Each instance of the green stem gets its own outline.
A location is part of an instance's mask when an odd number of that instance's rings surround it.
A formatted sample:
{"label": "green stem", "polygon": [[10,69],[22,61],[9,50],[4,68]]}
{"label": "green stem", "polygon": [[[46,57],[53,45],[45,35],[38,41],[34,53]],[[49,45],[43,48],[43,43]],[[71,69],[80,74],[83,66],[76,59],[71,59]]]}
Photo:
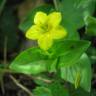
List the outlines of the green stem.
{"label": "green stem", "polygon": [[53,1],[56,11],[58,11],[58,7],[57,0],[53,0]]}
{"label": "green stem", "polygon": [[5,37],[4,44],[4,63],[6,68],[7,58],[7,40],[8,42],[7,37]]}
{"label": "green stem", "polygon": [[5,93],[4,84],[3,77],[5,73],[6,69],[7,65],[6,67],[7,59],[7,37],[5,37],[4,42],[4,53],[3,51],[4,58],[4,62],[3,60],[4,64],[4,70],[1,77],[1,87],[3,94]]}

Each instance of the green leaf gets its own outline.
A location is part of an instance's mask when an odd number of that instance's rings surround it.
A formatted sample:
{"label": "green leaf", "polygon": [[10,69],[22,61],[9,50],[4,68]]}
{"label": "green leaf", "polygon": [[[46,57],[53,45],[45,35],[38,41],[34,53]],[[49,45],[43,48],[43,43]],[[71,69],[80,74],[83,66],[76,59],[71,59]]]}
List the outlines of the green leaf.
{"label": "green leaf", "polygon": [[49,84],[45,87],[38,87],[33,91],[35,94],[35,96],[69,96],[68,90],[65,88],[64,88],[63,84],[62,86],[59,82],[53,82]]}
{"label": "green leaf", "polygon": [[46,5],[42,5],[44,6],[40,6],[36,8],[35,8],[29,12],[29,13],[26,17],[24,21],[22,22],[21,23],[19,26],[20,29],[25,32],[34,24],[34,17],[36,13],[36,12],[41,11],[48,13],[49,13],[52,8],[52,6]]}
{"label": "green leaf", "polygon": [[[79,86],[83,88],[85,90],[89,92],[91,88],[91,66],[90,61],[87,55],[85,54],[83,54],[79,61],[75,64],[73,66],[69,66],[63,67],[61,69],[61,77],[65,80],[73,84],[78,88]],[[79,74],[79,79],[78,76],[78,72]]]}
{"label": "green leaf", "polygon": [[60,41],[56,43],[54,43],[54,44],[50,50],[49,51],[51,55],[51,59],[53,56],[53,58],[60,57],[60,60],[59,67],[64,66],[72,65],[72,64],[76,63],[84,52],[86,51],[90,44],[88,41],[83,41],[79,40],[81,41],[77,40],[79,41],[73,40],[63,40],[65,41]]}
{"label": "green leaf", "polygon": [[52,83],[48,85],[48,87],[51,91],[52,92],[52,96],[69,96],[69,94],[67,88],[63,87],[65,86],[61,84],[60,83],[55,81],[55,82]]}
{"label": "green leaf", "polygon": [[59,5],[59,10],[62,14],[63,20],[62,21],[62,25],[65,27],[68,32],[68,39],[76,39],[74,40],[79,39],[78,32],[77,34],[77,29],[82,28],[80,27],[84,26],[85,22],[84,24],[84,18],[89,15],[92,14],[95,8],[95,0],[93,3],[93,0],[62,0],[60,4]]}
{"label": "green leaf", "polygon": [[84,19],[85,15],[88,16],[90,14],[92,14],[95,6],[95,0],[93,3],[93,0],[70,0],[72,1],[68,0],[62,0],[60,4],[59,9],[62,13],[63,17],[63,21],[64,25],[65,25],[69,24],[67,25],[73,27],[73,30],[75,28],[76,29],[81,28],[84,24]]}
{"label": "green leaf", "polygon": [[38,87],[34,90],[33,91],[34,95],[37,96],[53,96],[51,93],[50,89],[49,89],[45,87]]}
{"label": "green leaf", "polygon": [[50,72],[56,72],[56,70],[58,59],[57,58],[55,59],[49,59],[49,64],[47,65],[48,71],[48,72],[52,73]]}
{"label": "green leaf", "polygon": [[96,48],[92,46],[90,46],[87,51],[87,53],[91,61],[91,64],[96,64]]}
{"label": "green leaf", "polygon": [[91,16],[88,16],[85,21],[86,27],[86,33],[91,36],[96,36],[96,18]]}
{"label": "green leaf", "polygon": [[43,52],[43,51],[37,48],[32,48],[28,49],[23,52],[18,56],[17,57],[12,63],[10,66],[11,69],[16,72],[27,74],[38,74],[42,72],[45,72],[47,69],[46,64],[48,63],[47,58],[46,54],[45,56]]}

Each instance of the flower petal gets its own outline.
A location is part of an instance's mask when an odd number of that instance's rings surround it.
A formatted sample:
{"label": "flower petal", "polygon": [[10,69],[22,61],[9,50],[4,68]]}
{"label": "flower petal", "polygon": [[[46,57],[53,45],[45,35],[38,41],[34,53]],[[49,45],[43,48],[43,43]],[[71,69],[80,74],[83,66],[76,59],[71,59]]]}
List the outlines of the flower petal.
{"label": "flower petal", "polygon": [[47,14],[43,12],[37,12],[34,18],[34,22],[36,25],[40,25],[45,24],[48,18]]}
{"label": "flower petal", "polygon": [[50,26],[55,27],[59,25],[62,19],[61,13],[59,12],[54,12],[48,15],[48,24],[49,26],[52,25]]}
{"label": "flower petal", "polygon": [[40,35],[42,35],[42,30],[39,26],[35,25],[33,25],[26,33],[26,37],[29,39],[35,40],[39,38]]}
{"label": "flower petal", "polygon": [[52,45],[53,44],[53,40],[51,36],[49,36],[51,35],[47,33],[43,35],[38,39],[38,44],[40,48],[44,50],[48,50]]}
{"label": "flower petal", "polygon": [[60,39],[66,37],[67,33],[66,29],[65,29],[61,26],[60,26],[56,28],[51,30],[51,34],[54,40],[55,39]]}

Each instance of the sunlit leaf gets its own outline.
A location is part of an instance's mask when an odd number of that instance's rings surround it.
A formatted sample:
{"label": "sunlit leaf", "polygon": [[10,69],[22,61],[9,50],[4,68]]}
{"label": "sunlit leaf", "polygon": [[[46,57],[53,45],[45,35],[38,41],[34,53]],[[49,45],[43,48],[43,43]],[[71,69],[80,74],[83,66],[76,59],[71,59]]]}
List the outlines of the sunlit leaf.
{"label": "sunlit leaf", "polygon": [[36,48],[32,48],[28,49],[23,52],[18,56],[17,57],[11,64],[10,66],[11,70],[15,71],[16,72],[27,74],[38,74],[42,72],[45,72],[47,69],[46,64],[48,63],[47,58],[47,56],[43,54],[41,53],[43,53],[40,49]]}

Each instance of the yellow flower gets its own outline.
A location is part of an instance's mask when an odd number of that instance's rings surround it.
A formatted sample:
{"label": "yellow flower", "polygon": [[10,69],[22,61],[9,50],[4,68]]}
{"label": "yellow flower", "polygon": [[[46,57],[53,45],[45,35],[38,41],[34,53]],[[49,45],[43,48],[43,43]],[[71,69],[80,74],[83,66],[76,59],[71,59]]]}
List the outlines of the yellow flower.
{"label": "yellow flower", "polygon": [[26,36],[28,39],[37,40],[38,42],[39,47],[44,50],[47,50],[52,46],[54,39],[59,39],[64,38],[67,34],[66,30],[63,28],[64,27],[60,25],[60,23],[62,19],[61,13],[59,12],[52,12],[51,14],[47,15],[46,13],[42,12],[37,12],[34,19],[34,25],[26,32]]}

